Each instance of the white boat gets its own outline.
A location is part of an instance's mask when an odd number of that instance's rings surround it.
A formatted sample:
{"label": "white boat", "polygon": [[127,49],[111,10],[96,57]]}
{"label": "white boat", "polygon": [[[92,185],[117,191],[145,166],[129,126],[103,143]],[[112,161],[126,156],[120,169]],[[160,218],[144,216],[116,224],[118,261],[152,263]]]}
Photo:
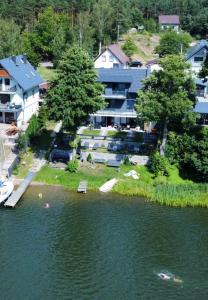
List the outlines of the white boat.
{"label": "white boat", "polygon": [[10,181],[2,179],[0,179],[0,204],[6,200],[8,199],[8,198],[12,193],[14,188],[14,184]]}
{"label": "white boat", "polygon": [[118,181],[118,179],[114,178],[108,181],[99,188],[99,191],[104,192],[109,192]]}

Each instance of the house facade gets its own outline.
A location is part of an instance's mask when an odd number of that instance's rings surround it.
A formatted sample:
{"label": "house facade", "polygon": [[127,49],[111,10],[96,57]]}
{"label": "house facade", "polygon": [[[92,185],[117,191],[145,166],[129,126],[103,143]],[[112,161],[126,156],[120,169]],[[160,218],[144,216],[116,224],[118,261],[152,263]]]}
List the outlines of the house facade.
{"label": "house facade", "polygon": [[186,61],[191,65],[191,69],[193,73],[193,74],[197,75],[200,71],[208,53],[208,42],[205,40],[201,40],[195,45],[189,49],[186,55]]}
{"label": "house facade", "polygon": [[98,111],[90,116],[91,123],[95,126],[97,125],[102,126],[126,126],[135,127],[137,119],[137,114],[134,107],[137,95],[137,92],[141,89],[142,85],[142,81],[148,76],[148,68],[140,68],[138,69],[98,69],[98,81],[104,84],[105,87],[103,96],[106,102],[106,107],[103,109]]}
{"label": "house facade", "polygon": [[123,68],[123,69],[127,68],[129,63],[129,59],[124,53],[118,45],[119,44],[115,44],[107,46],[105,49],[102,50],[102,51],[96,59],[95,58],[94,65],[96,69],[103,68],[111,69],[112,68]]}
{"label": "house facade", "polygon": [[0,123],[10,123],[15,122],[18,127],[29,121],[32,115],[36,113],[38,109],[40,100],[39,93],[39,85],[44,82],[37,72],[33,67],[28,61],[25,55],[19,55],[10,57],[0,60]]}
{"label": "house facade", "polygon": [[196,104],[194,110],[196,112],[200,114],[200,124],[204,125],[208,125],[208,81],[206,80],[197,79],[195,80],[196,84]]}
{"label": "house facade", "polygon": [[159,18],[159,24],[161,28],[161,29],[165,30],[166,29],[172,29],[178,32],[180,27],[180,17],[177,15],[160,15]]}

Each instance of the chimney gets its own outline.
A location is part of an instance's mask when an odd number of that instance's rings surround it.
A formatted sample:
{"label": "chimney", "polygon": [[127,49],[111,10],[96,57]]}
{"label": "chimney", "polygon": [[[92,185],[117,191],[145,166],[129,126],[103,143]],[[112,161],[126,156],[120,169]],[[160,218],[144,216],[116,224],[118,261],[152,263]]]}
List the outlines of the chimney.
{"label": "chimney", "polygon": [[16,56],[12,56],[11,58],[12,60],[15,64],[16,66],[17,64]]}
{"label": "chimney", "polygon": [[23,62],[26,64],[27,64],[27,55],[25,54],[23,54],[22,57]]}

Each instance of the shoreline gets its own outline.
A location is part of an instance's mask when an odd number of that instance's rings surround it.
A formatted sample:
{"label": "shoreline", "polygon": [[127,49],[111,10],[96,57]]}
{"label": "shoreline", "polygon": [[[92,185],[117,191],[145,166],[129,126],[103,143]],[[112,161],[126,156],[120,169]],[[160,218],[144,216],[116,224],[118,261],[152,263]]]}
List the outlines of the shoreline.
{"label": "shoreline", "polygon": [[[177,208],[183,208],[188,207],[197,208],[208,208],[208,197],[207,188],[200,190],[203,185],[192,184],[186,185],[163,184],[156,186],[150,184],[146,184],[142,183],[138,186],[134,186],[135,182],[133,181],[128,181],[120,180],[119,182],[110,192],[118,195],[132,197],[142,197],[146,202],[150,202],[165,206]],[[70,187],[60,183],[49,183],[42,181],[32,181],[29,187],[39,187],[44,186],[59,187],[67,189],[68,191],[77,192],[75,186]],[[15,186],[19,186],[24,179],[13,178],[13,182]],[[95,187],[89,186],[88,189],[89,192],[95,192],[99,193],[98,187],[94,186]],[[168,195],[171,194],[171,197]],[[128,184],[130,185],[128,188]]]}

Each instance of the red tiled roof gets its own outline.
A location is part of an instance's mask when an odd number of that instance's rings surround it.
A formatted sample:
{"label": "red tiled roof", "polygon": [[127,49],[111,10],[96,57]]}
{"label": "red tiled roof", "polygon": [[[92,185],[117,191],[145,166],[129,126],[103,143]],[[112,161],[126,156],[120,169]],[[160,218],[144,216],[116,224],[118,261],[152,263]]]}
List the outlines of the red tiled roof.
{"label": "red tiled roof", "polygon": [[5,70],[1,69],[0,70],[0,77],[10,77],[9,73]]}
{"label": "red tiled roof", "polygon": [[159,23],[162,24],[174,24],[178,25],[180,24],[180,20],[178,15],[160,15],[159,18]]}
{"label": "red tiled roof", "polygon": [[111,44],[113,45],[109,45],[109,46],[105,48],[108,49],[112,52],[113,55],[117,57],[119,61],[123,64],[125,64],[129,62],[129,60],[128,56],[126,56],[119,46],[118,44]]}

